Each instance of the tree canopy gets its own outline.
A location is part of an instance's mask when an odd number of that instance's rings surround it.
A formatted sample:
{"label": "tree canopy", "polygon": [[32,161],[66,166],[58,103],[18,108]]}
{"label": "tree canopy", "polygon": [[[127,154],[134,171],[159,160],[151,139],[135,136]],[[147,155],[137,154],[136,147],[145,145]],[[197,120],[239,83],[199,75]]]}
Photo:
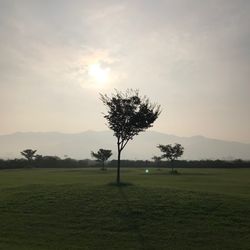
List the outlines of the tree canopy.
{"label": "tree canopy", "polygon": [[25,151],[24,149],[21,153],[20,151],[21,155],[23,155],[28,161],[30,166],[28,167],[32,167],[32,161],[34,157],[35,159],[35,154],[37,151],[38,150],[27,149]]}
{"label": "tree canopy", "polygon": [[97,160],[97,161],[102,163],[103,165],[103,171],[104,169],[104,165],[107,160],[112,156],[112,152],[111,150],[103,149],[99,149],[97,153],[96,153],[92,151],[91,152],[91,156]]}
{"label": "tree canopy", "polygon": [[35,152],[36,154],[37,150],[27,149],[25,150],[24,150],[20,153],[29,161],[31,161],[35,156]]}
{"label": "tree canopy", "polygon": [[165,145],[161,145],[161,144],[157,146],[161,151],[164,154],[160,157],[164,158],[169,159],[167,160],[173,161],[180,157],[181,157],[184,152],[184,147],[180,146],[182,145],[177,143],[176,144],[172,146],[171,144]]}
{"label": "tree canopy", "polygon": [[171,144],[165,145],[161,145],[161,144],[157,146],[161,151],[163,153],[161,157],[164,158],[165,158],[170,161],[171,161],[172,169],[172,173],[174,173],[173,166],[173,162],[177,159],[183,155],[184,151],[184,147],[180,144],[176,143],[176,144],[172,146]]}

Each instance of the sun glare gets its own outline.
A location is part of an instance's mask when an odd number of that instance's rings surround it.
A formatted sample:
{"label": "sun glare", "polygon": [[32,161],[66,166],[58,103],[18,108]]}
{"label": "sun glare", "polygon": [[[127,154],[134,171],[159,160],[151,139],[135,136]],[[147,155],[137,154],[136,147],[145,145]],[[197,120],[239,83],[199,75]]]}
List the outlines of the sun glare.
{"label": "sun glare", "polygon": [[88,74],[97,82],[95,83],[102,83],[102,84],[107,82],[109,77],[109,73],[110,69],[109,68],[105,68],[101,67],[102,66],[98,63],[96,63],[89,66]]}

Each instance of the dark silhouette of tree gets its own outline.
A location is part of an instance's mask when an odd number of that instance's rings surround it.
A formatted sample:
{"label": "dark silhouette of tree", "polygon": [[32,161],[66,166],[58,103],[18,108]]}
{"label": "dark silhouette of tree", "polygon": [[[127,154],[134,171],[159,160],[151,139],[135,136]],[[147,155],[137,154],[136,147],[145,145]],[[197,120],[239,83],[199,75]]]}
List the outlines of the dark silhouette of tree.
{"label": "dark silhouette of tree", "polygon": [[37,151],[38,150],[27,149],[25,151],[24,149],[21,153],[21,155],[23,155],[28,161],[30,166],[31,166],[33,158],[35,158],[35,154]]}
{"label": "dark silhouette of tree", "polygon": [[139,91],[129,89],[125,93],[117,91],[110,97],[106,95],[101,95],[101,100],[107,108],[108,110],[107,114],[104,114],[104,118],[106,118],[108,122],[108,127],[114,131],[114,135],[117,139],[118,158],[117,165],[117,184],[121,183],[120,182],[120,165],[121,153],[129,141],[133,139],[133,137],[151,127],[154,122],[158,117],[160,113],[160,106],[155,104],[150,104],[148,97],[139,97]]}
{"label": "dark silhouette of tree", "polygon": [[97,153],[93,153],[95,152],[91,151],[91,156],[97,160],[97,161],[102,163],[102,170],[105,170],[105,162],[112,156],[112,152],[111,150],[103,149],[99,149]]}
{"label": "dark silhouette of tree", "polygon": [[160,150],[164,154],[160,157],[165,158],[171,162],[172,172],[173,174],[174,172],[174,166],[173,162],[180,157],[181,157],[184,152],[184,147],[180,146],[182,145],[177,143],[173,146],[171,144],[165,145],[161,145],[161,144],[157,146]]}
{"label": "dark silhouette of tree", "polygon": [[162,157],[158,156],[154,156],[153,155],[152,160],[154,160],[156,167],[158,167],[159,168]]}
{"label": "dark silhouette of tree", "polygon": [[35,160],[42,160],[44,158],[42,157],[44,156],[37,154],[34,156]]}

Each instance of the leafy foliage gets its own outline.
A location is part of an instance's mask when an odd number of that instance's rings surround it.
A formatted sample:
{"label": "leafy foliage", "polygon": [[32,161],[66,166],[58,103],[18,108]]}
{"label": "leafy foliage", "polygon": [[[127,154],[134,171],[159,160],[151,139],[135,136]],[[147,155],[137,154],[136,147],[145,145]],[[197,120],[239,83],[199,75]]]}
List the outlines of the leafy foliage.
{"label": "leafy foliage", "polygon": [[108,123],[109,128],[114,131],[114,135],[117,139],[118,156],[117,177],[117,183],[121,182],[120,181],[120,158],[121,152],[130,140],[140,133],[151,127],[154,122],[160,114],[160,106],[155,104],[150,104],[148,97],[139,97],[139,92],[140,91],[136,90],[129,89],[124,93],[117,91],[110,97],[106,95],[101,95],[101,100],[107,108],[108,112],[104,116]]}
{"label": "leafy foliage", "polygon": [[165,158],[171,161],[173,161],[180,157],[181,157],[184,152],[184,147],[179,144],[176,143],[173,147],[171,144],[165,145],[161,145],[161,144],[157,146],[163,153],[162,158]]}
{"label": "leafy foliage", "polygon": [[161,157],[171,161],[172,170],[172,174],[177,174],[177,171],[174,171],[174,163],[173,163],[177,158],[181,157],[184,152],[184,147],[177,143],[173,146],[171,144],[165,145],[161,145],[161,144],[157,146],[163,153],[163,155]]}
{"label": "leafy foliage", "polygon": [[158,156],[153,156],[152,159],[152,161],[153,159],[155,163],[159,163],[161,161],[162,157]]}
{"label": "leafy foliage", "polygon": [[108,113],[104,117],[108,122],[108,127],[114,131],[114,135],[117,137],[121,150],[125,147],[128,141],[133,139],[134,136],[139,134],[139,132],[145,131],[147,128],[152,127],[153,122],[157,119],[160,113],[160,106],[155,104],[151,104],[148,98],[144,97],[140,97],[138,90],[128,90],[124,93],[116,91],[116,93],[110,97],[106,95],[101,95],[101,99],[104,104],[108,109]]}
{"label": "leafy foliage", "polygon": [[97,161],[102,163],[103,165],[103,171],[104,169],[104,165],[107,160],[112,156],[112,152],[111,150],[103,149],[99,149],[97,153],[92,152],[94,151],[91,152],[91,156],[97,160]]}
{"label": "leafy foliage", "polygon": [[22,155],[29,161],[33,161],[31,160],[35,157],[35,153],[37,152],[37,150],[27,149],[23,151],[22,150],[21,155]]}

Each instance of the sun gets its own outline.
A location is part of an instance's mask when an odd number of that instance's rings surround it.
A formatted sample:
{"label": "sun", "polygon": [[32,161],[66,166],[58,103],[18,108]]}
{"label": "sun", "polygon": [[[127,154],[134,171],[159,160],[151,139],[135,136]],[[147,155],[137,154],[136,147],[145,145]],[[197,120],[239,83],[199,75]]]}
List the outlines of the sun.
{"label": "sun", "polygon": [[88,69],[88,73],[95,81],[97,83],[103,84],[107,82],[109,78],[110,69],[108,68],[104,68],[99,64],[101,63],[94,63],[96,64],[91,64]]}

